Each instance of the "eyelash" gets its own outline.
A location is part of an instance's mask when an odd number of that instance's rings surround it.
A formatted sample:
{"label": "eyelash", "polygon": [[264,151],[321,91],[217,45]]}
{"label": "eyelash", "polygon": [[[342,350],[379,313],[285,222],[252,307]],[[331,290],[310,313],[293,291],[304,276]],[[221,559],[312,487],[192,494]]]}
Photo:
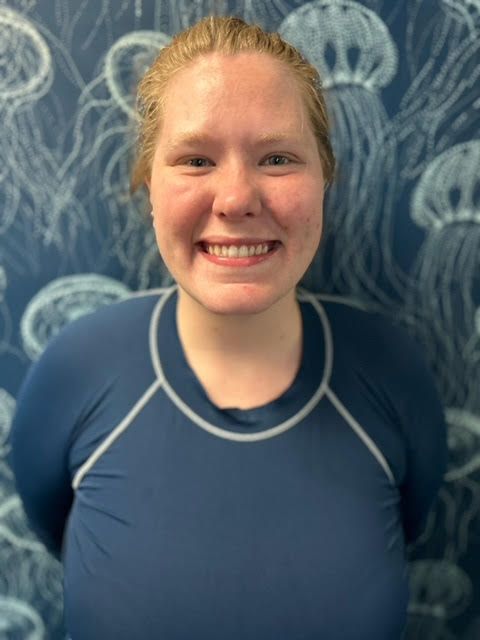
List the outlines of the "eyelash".
{"label": "eyelash", "polygon": [[276,159],[280,159],[283,161],[279,163],[274,163],[269,166],[283,166],[290,163],[291,161],[292,160],[288,157],[284,155],[280,154],[272,154],[266,158],[266,162],[267,164],[269,160]]}
{"label": "eyelash", "polygon": [[[283,166],[291,163],[292,161],[290,158],[282,154],[274,154],[267,156],[264,161],[263,159],[261,164],[267,164],[270,166]],[[189,166],[197,168],[205,168],[208,164],[197,164],[197,162],[213,164],[208,159],[200,157],[195,157],[187,159],[186,164]],[[281,162],[270,163],[268,162],[273,159],[280,159]]]}
{"label": "eyelash", "polygon": [[201,164],[203,165],[195,164],[198,160],[199,161],[207,163],[211,162],[205,158],[199,157],[195,157],[187,160],[186,163],[189,167],[190,166],[197,168],[203,168],[207,165]]}

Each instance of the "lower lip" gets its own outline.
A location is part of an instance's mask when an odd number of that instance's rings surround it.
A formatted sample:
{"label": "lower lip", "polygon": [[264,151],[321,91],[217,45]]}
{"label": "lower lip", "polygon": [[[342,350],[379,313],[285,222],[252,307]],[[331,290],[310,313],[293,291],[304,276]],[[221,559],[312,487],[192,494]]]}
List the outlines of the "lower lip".
{"label": "lower lip", "polygon": [[277,252],[279,246],[277,243],[269,252],[265,254],[250,256],[249,257],[233,258],[213,255],[205,251],[201,248],[198,249],[201,254],[210,262],[217,265],[227,267],[250,267],[259,264],[268,260]]}

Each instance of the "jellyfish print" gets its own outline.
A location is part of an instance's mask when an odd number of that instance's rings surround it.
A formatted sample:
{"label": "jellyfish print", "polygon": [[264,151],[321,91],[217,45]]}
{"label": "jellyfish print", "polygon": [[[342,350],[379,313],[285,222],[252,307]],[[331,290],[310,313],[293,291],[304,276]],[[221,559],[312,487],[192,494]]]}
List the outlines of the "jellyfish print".
{"label": "jellyfish print", "polygon": [[146,235],[153,235],[146,213],[148,209],[146,194],[141,192],[132,197],[130,187],[136,128],[135,94],[138,81],[161,48],[171,40],[165,34],[148,31],[130,32],[119,39],[107,52],[100,72],[85,89],[80,97],[75,117],[74,144],[70,154],[63,165],[63,174],[77,180],[75,192],[82,195],[90,226],[89,232],[83,239],[84,244],[77,247],[78,259],[93,271],[106,270],[116,263],[121,265],[125,283],[135,285]]}
{"label": "jellyfish print", "polygon": [[155,6],[155,14],[154,23],[157,29],[164,33],[172,35],[192,25],[203,17],[210,15],[225,15],[225,4],[224,0],[166,0],[163,2],[157,2]]}
{"label": "jellyfish print", "polygon": [[0,481],[7,486],[13,487],[13,475],[6,459],[10,452],[9,441],[9,436],[11,424],[16,404],[15,400],[11,394],[5,389],[0,388]]}
{"label": "jellyfish print", "polygon": [[475,39],[475,35],[480,25],[480,0],[432,0],[428,2],[421,0],[414,0],[411,4],[407,19],[407,62],[414,75],[420,72],[425,72],[429,66],[434,66],[439,63],[438,56],[443,61],[453,52],[464,39]]}
{"label": "jellyfish print", "polygon": [[0,152],[0,234],[5,233],[17,215],[20,198],[20,189],[13,178],[21,169],[16,158],[15,147],[20,137],[15,115],[21,106],[37,100],[47,91],[51,83],[51,58],[48,46],[35,27],[18,13],[6,7],[0,7],[0,31],[1,55],[3,60],[0,81],[0,110],[7,138],[3,138]]}
{"label": "jellyfish print", "polygon": [[476,25],[480,23],[480,0],[441,0],[440,6],[444,12],[454,20],[465,25],[469,28],[471,33],[474,31]]}
{"label": "jellyfish print", "polygon": [[[3,65],[1,81],[2,90],[1,94],[2,100],[10,100],[20,104],[25,100],[39,99],[49,87],[51,80],[51,57],[49,49],[36,27],[19,13],[2,5],[0,9],[0,28],[2,48],[2,54],[6,54],[5,61],[12,63]],[[15,44],[15,53],[11,50]],[[10,57],[12,53],[16,54]]]}
{"label": "jellyfish print", "polygon": [[446,418],[448,429],[449,462],[447,471],[445,475],[445,483],[439,494],[438,507],[436,511],[436,525],[437,533],[441,532],[445,557],[453,561],[457,561],[467,556],[473,538],[473,541],[480,522],[480,415],[476,415],[470,411],[449,406],[446,410]]}
{"label": "jellyfish print", "polygon": [[304,0],[169,0],[164,2],[157,3],[155,7],[155,18],[154,23],[156,27],[165,33],[174,34],[192,25],[202,18],[211,15],[232,15],[239,16],[249,22],[259,24],[271,30],[276,29],[285,16],[295,8],[304,4]]}
{"label": "jellyfish print", "polygon": [[464,352],[465,356],[465,360],[471,363],[471,377],[465,380],[467,387],[467,406],[480,407],[480,321],[480,308],[478,308],[475,314],[473,335],[467,344]]}
{"label": "jellyfish print", "polygon": [[142,257],[139,267],[138,284],[140,290],[147,289],[168,287],[174,284],[174,281],[163,261],[160,255],[154,236],[150,235],[145,238],[143,257]]}
{"label": "jellyfish print", "polygon": [[20,326],[24,351],[31,360],[36,360],[41,354],[49,341],[67,324],[80,317],[94,311],[102,306],[122,300],[130,295],[130,291],[124,284],[111,278],[94,274],[77,274],[56,279],[39,291],[30,301],[22,316]]}
{"label": "jellyfish print", "polygon": [[11,423],[15,407],[15,399],[4,389],[0,389],[0,458],[4,457],[9,453],[8,440]]}
{"label": "jellyfish print", "polygon": [[315,0],[294,11],[283,21],[279,29],[283,36],[298,46],[318,68],[327,95],[332,123],[333,146],[340,163],[335,182],[330,189],[327,202],[326,225],[323,241],[331,262],[329,281],[323,282],[322,269],[313,270],[312,280],[317,288],[337,290],[362,299],[386,303],[390,301],[379,285],[380,269],[400,287],[396,281],[398,276],[390,250],[391,238],[392,199],[394,190],[395,160],[395,145],[390,133],[389,120],[381,101],[380,91],[391,82],[397,71],[398,57],[396,47],[386,26],[379,16],[354,0]]}
{"label": "jellyfish print", "polygon": [[227,13],[241,16],[246,20],[260,25],[271,30],[276,29],[286,16],[299,6],[303,5],[305,0],[230,0],[227,3]]}
{"label": "jellyfish print", "polygon": [[2,639],[7,640],[44,640],[46,631],[44,624],[39,614],[29,603],[17,598],[2,595],[0,598],[0,634]]}
{"label": "jellyfish print", "polygon": [[[446,405],[463,407],[471,400],[465,380],[478,380],[478,363],[470,355],[468,346],[475,331],[475,314],[479,296],[480,238],[480,178],[477,170],[480,160],[480,140],[457,145],[443,153],[430,164],[422,175],[413,194],[411,215],[415,223],[426,231],[427,235],[414,267],[412,286],[406,296],[405,307],[437,373],[437,379]],[[475,405],[480,409],[478,392]]]}
{"label": "jellyfish print", "polygon": [[5,270],[1,265],[0,267],[0,353],[4,352],[8,347],[12,326],[10,315],[5,300],[5,293],[7,286],[7,278]]}
{"label": "jellyfish print", "polygon": [[[399,169],[402,189],[412,180],[416,180],[431,162],[454,143],[470,139],[480,124],[480,112],[478,108],[480,73],[480,12],[468,29],[465,22],[462,29],[456,17],[461,15],[460,9],[468,6],[467,0],[455,0],[449,3],[442,0],[429,3],[417,3],[412,11],[407,29],[406,56],[411,82],[401,101],[399,110],[393,121],[393,126],[399,146]],[[460,10],[453,13],[453,6]]]}
{"label": "jellyfish print", "polygon": [[441,547],[444,558],[452,563],[467,562],[471,552],[475,553],[477,532],[480,525],[480,481],[479,474],[480,464],[478,449],[480,440],[479,435],[480,418],[462,409],[447,409],[448,439],[450,458],[445,481],[440,490],[434,508],[430,511],[426,526],[422,534],[409,548],[410,555],[420,550],[426,551],[426,545],[435,540],[434,545]]}
{"label": "jellyfish print", "polygon": [[467,609],[472,599],[473,587],[471,580],[462,568],[455,564],[444,559],[436,560],[427,559],[414,561],[409,565],[410,583],[409,621],[407,637],[425,640],[455,640],[456,637],[448,627],[449,621],[457,617]]}
{"label": "jellyfish print", "polygon": [[[14,344],[15,340],[15,332],[16,328],[12,316],[11,312],[6,300],[7,288],[8,283],[6,270],[0,264],[0,355],[6,360],[6,356],[12,356],[18,363],[24,360],[24,356],[21,350]],[[6,366],[5,370],[9,369]]]}
{"label": "jellyfish print", "polygon": [[464,409],[448,408],[446,411],[446,416],[449,429],[448,432],[448,441],[450,456],[447,472],[445,476],[445,481],[452,482],[462,480],[480,471],[480,417]]}
{"label": "jellyfish print", "polygon": [[[13,476],[3,456],[8,452],[7,440],[15,404],[14,399],[4,390],[0,390],[0,454],[2,458],[0,462],[0,563],[2,567],[0,574],[0,593],[19,599],[26,604],[35,602],[49,623],[49,628],[59,627],[62,619],[62,595],[61,566],[46,551],[44,545],[38,540],[29,527],[19,496],[15,492]],[[12,635],[7,636],[0,634],[0,637],[22,638],[26,636],[14,635],[12,627]]]}
{"label": "jellyfish print", "polygon": [[[20,499],[16,494],[11,493],[6,497],[2,498],[0,505],[0,561],[2,568],[0,575],[0,593],[37,605],[50,629],[60,627],[62,620],[62,571],[60,563],[52,558],[43,545],[30,530]],[[1,488],[6,489],[4,483]]]}
{"label": "jellyfish print", "polygon": [[[2,5],[0,9],[0,33],[2,72],[0,79],[0,122],[2,138],[0,155],[0,234],[4,234],[14,225],[17,247],[8,247],[2,260],[14,267],[26,261],[33,260],[35,252],[30,250],[33,237],[40,247],[47,245],[65,246],[66,241],[59,230],[67,211],[75,211],[76,202],[67,183],[59,184],[57,173],[59,168],[57,148],[58,143],[47,123],[50,116],[47,99],[54,77],[54,71],[51,52],[44,35],[23,15]],[[20,201],[22,216],[19,215]],[[43,109],[37,108],[40,102]]]}

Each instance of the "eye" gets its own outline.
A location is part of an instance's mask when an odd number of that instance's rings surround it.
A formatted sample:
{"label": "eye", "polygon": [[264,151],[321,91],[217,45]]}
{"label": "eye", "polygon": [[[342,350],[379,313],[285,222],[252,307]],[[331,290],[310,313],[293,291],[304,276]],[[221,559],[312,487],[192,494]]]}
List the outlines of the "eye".
{"label": "eye", "polygon": [[189,166],[199,168],[204,168],[210,166],[211,166],[212,163],[207,159],[202,157],[194,157],[186,160],[186,164]]}
{"label": "eye", "polygon": [[291,161],[291,159],[284,155],[278,154],[274,154],[269,156],[264,160],[264,164],[271,166],[281,166],[289,164]]}

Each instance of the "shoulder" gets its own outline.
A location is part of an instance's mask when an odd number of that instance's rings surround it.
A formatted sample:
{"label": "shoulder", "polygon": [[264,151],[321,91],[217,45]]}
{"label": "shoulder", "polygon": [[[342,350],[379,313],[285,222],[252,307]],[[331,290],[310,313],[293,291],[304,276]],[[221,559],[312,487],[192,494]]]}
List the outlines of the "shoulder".
{"label": "shoulder", "polygon": [[401,413],[409,413],[416,406],[429,404],[432,411],[438,414],[439,400],[434,377],[427,360],[424,346],[413,338],[407,331],[385,315],[363,308],[353,300],[329,295],[316,294],[312,298],[321,308],[325,318],[326,341],[330,343],[333,364],[332,373],[332,383],[339,388],[361,387],[369,397],[382,398]]}
{"label": "shoulder", "polygon": [[40,359],[52,359],[58,354],[64,361],[66,356],[77,357],[84,361],[87,356],[99,358],[103,355],[128,352],[142,344],[148,344],[148,334],[153,312],[162,295],[156,292],[142,294],[135,294],[124,300],[103,307],[74,320],[60,330],[50,341]]}
{"label": "shoulder", "polygon": [[79,395],[82,389],[86,394],[89,389],[103,388],[124,371],[133,369],[137,365],[146,369],[150,369],[149,334],[152,317],[156,306],[163,296],[163,292],[148,292],[144,294],[136,294],[122,301],[106,306],[72,321],[58,332],[50,341],[38,360],[31,366],[20,391],[19,401],[34,393],[38,397],[47,392],[51,395],[56,389],[56,397],[61,392]]}
{"label": "shoulder", "polygon": [[365,308],[352,300],[319,295],[317,299],[326,312],[335,357],[347,360],[353,366],[357,363],[374,372],[387,372],[390,378],[408,373],[409,377],[416,371],[423,375],[429,376],[424,347],[409,334],[406,329],[385,314]]}

